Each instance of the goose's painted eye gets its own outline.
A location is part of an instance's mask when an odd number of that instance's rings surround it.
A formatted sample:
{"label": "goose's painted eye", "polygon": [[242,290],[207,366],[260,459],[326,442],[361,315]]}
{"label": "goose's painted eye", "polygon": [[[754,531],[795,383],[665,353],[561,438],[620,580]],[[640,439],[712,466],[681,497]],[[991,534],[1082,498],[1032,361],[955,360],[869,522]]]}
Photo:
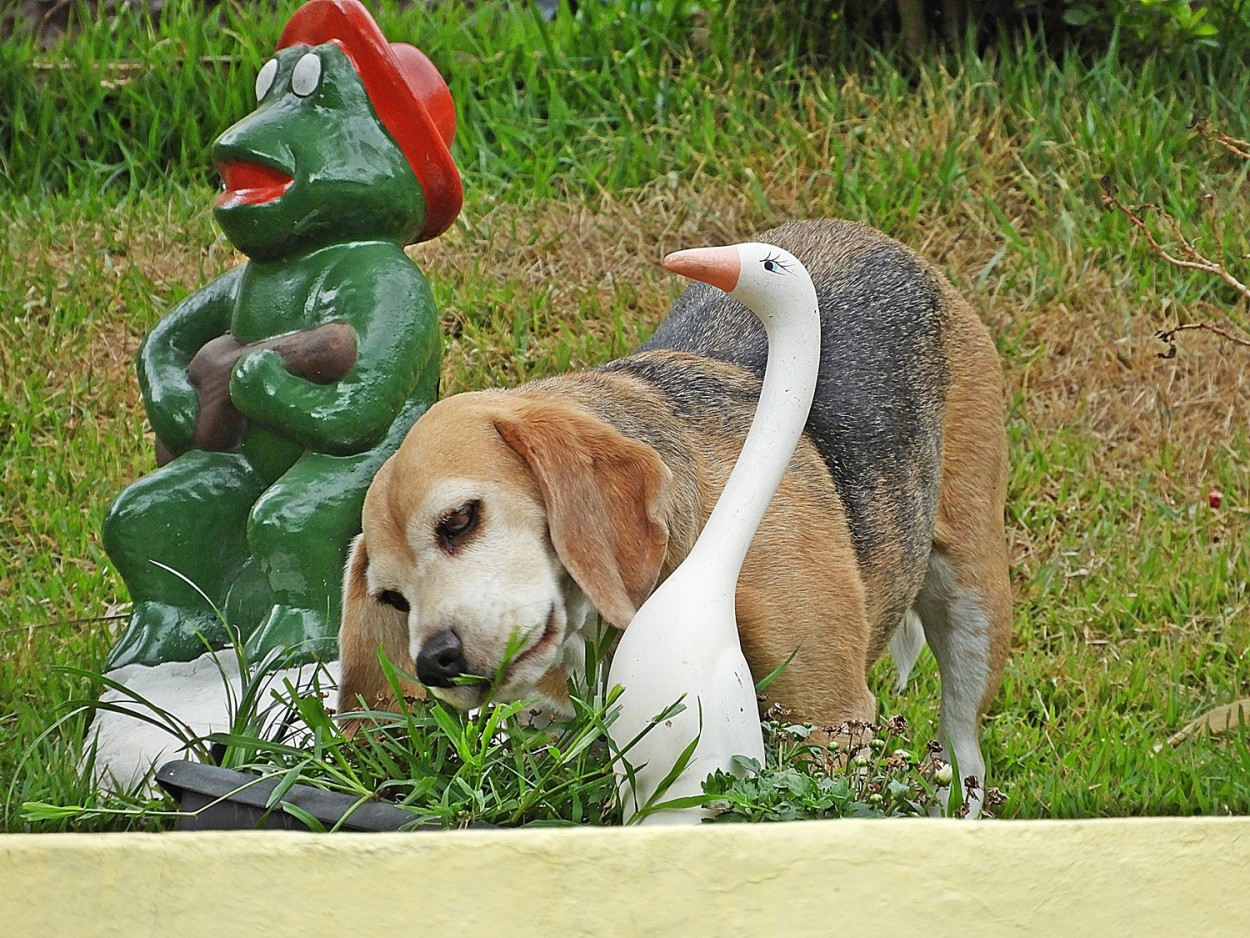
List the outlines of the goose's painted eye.
{"label": "goose's painted eye", "polygon": [[787,271],[789,265],[778,256],[770,256],[761,261],[764,270],[770,273],[781,273]]}
{"label": "goose's painted eye", "polygon": [[257,75],[255,86],[256,99],[258,103],[262,100],[273,86],[278,70],[278,62],[274,59],[269,59],[262,67]]}
{"label": "goose's painted eye", "polygon": [[309,97],[318,87],[322,72],[322,64],[320,58],[314,53],[307,53],[296,62],[291,75],[291,89],[298,97]]}

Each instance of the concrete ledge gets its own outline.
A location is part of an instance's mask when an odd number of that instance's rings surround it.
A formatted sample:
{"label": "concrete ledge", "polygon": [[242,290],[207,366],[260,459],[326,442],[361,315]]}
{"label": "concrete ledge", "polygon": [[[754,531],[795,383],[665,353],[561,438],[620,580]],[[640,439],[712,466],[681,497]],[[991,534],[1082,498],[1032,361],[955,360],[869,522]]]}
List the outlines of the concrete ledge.
{"label": "concrete ledge", "polygon": [[858,930],[927,936],[996,934],[1233,934],[1245,930],[1250,905],[1245,879],[1250,863],[1250,818],[1024,822],[862,821],[684,828],[502,831],[334,836],[259,832],[146,835],[0,835],[0,920],[5,934],[99,936],[343,935],[440,934],[450,930],[487,935],[743,935],[825,935]]}

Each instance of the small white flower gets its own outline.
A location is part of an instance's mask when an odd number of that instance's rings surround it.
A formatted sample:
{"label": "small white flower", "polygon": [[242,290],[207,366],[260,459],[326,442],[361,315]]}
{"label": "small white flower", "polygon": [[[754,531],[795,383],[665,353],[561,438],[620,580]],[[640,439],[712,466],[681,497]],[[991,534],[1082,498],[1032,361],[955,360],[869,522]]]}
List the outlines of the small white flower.
{"label": "small white flower", "polygon": [[934,775],[934,779],[939,783],[944,785],[950,783],[953,777],[953,773],[952,766],[948,763],[943,763],[936,768]]}

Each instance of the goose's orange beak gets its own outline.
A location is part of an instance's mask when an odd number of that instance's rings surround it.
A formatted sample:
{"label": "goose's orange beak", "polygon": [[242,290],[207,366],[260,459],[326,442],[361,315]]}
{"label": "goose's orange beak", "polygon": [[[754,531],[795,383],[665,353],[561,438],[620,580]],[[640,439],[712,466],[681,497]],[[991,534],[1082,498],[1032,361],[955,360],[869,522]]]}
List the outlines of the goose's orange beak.
{"label": "goose's orange beak", "polygon": [[730,294],[737,286],[741,271],[739,252],[735,246],[689,249],[669,254],[663,261],[663,266],[670,271],[686,277],[708,283]]}

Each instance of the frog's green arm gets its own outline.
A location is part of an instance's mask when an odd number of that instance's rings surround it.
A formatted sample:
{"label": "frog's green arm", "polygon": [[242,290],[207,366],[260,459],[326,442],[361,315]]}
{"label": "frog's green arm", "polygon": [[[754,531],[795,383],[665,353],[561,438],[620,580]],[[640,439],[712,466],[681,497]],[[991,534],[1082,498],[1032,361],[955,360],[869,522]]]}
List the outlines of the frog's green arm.
{"label": "frog's green arm", "polygon": [[422,274],[398,248],[361,248],[347,262],[338,263],[322,280],[308,308],[318,307],[315,324],[340,320],[354,328],[357,342],[356,364],[344,379],[330,384],[318,384],[291,373],[277,352],[261,350],[243,356],[233,370],[229,389],[234,405],[248,420],[265,425],[315,451],[338,455],[362,452],[380,441],[423,376],[437,375],[441,345],[433,297]]}
{"label": "frog's green arm", "polygon": [[158,439],[175,455],[190,449],[198,410],[197,394],[187,376],[187,366],[196,353],[206,342],[229,331],[233,307],[243,267],[228,272],[177,304],[150,332],[141,349],[137,361],[138,374],[149,420]]}

